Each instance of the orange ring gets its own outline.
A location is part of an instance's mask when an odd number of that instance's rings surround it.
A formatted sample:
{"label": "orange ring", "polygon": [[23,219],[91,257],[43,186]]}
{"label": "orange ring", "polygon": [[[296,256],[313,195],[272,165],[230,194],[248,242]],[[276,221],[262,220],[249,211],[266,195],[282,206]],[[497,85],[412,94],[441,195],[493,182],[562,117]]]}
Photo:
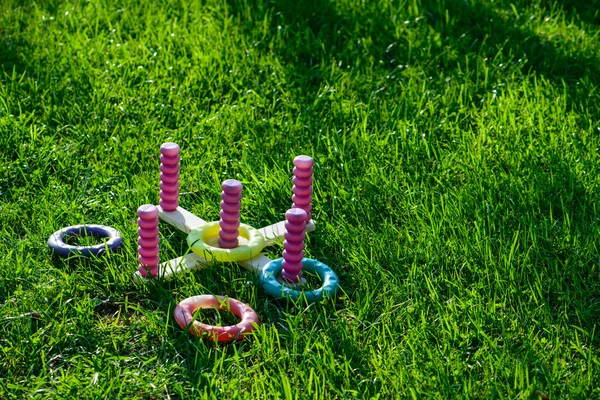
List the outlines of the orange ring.
{"label": "orange ring", "polygon": [[[179,303],[174,312],[174,316],[177,323],[181,328],[185,330],[189,328],[190,334],[201,337],[206,335],[210,340],[222,342],[228,342],[241,339],[250,332],[254,331],[259,322],[256,312],[250,307],[241,301],[231,298],[227,298],[223,296],[205,295],[198,295],[186,299]],[[204,324],[194,319],[193,314],[199,308],[207,309],[214,308],[222,310],[228,310],[241,319],[241,322],[235,325],[227,326],[213,326]]]}

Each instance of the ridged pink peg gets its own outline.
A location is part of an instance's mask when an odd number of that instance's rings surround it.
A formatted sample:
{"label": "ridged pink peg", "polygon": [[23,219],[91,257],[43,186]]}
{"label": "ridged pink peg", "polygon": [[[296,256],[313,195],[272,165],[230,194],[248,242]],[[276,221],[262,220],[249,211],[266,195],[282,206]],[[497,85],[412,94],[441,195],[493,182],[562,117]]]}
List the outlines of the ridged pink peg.
{"label": "ridged pink peg", "polygon": [[292,189],[293,193],[292,200],[293,203],[292,208],[299,208],[305,211],[307,215],[306,220],[307,224],[311,220],[312,200],[313,167],[314,161],[310,156],[301,155],[294,158],[293,162],[295,166],[293,170],[294,177],[293,182],[294,185]]}
{"label": "ridged pink peg", "polygon": [[282,268],[282,278],[289,282],[295,283],[300,281],[302,277],[302,270],[303,266],[302,261],[304,257],[303,248],[304,250],[305,231],[307,222],[307,212],[300,208],[292,208],[286,212],[285,234]]}
{"label": "ridged pink peg", "polygon": [[168,142],[161,145],[160,150],[161,154],[160,159],[161,163],[160,168],[161,172],[160,177],[160,206],[165,211],[175,211],[179,205],[178,201],[179,195],[179,180],[180,176],[179,172],[180,152],[180,147],[176,143]]}
{"label": "ridged pink peg", "polygon": [[159,256],[159,236],[158,238],[159,231],[158,226],[159,222],[158,215],[158,208],[150,203],[139,207],[137,211],[138,219],[138,257],[139,265],[138,270],[142,276],[147,277],[149,274],[152,278],[158,275],[158,265],[160,261]]}
{"label": "ridged pink peg", "polygon": [[228,249],[238,247],[238,243],[240,211],[242,194],[241,193],[243,187],[241,182],[233,179],[228,179],[223,182],[221,186],[223,190],[221,194],[222,201],[221,202],[219,239],[218,241],[219,247]]}

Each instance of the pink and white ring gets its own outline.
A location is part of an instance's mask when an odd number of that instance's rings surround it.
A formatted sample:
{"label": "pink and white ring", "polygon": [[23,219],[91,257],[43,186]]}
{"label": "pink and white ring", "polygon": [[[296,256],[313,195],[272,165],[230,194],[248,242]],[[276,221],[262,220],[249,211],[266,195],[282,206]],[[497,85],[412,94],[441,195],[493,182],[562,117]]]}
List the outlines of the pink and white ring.
{"label": "pink and white ring", "polygon": [[[227,298],[223,296],[207,295],[198,295],[186,299],[179,303],[174,312],[174,316],[177,323],[184,330],[189,328],[190,334],[198,336],[205,336],[210,340],[222,342],[228,342],[241,339],[249,333],[255,330],[259,322],[256,312],[250,307],[241,301],[231,298]],[[193,313],[199,308],[207,309],[214,308],[222,310],[228,310],[241,319],[241,322],[235,325],[227,326],[213,326],[204,324],[198,321],[194,320]]]}

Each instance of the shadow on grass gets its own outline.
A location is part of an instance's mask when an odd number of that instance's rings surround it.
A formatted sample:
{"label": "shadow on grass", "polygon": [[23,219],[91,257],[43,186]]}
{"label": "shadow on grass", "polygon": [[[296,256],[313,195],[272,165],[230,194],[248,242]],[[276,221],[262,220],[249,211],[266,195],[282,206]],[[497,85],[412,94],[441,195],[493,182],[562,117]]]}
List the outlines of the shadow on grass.
{"label": "shadow on grass", "polygon": [[[413,40],[431,47],[423,52],[400,31],[391,11],[378,9],[378,5],[364,3],[358,8],[337,5],[332,2],[312,0],[307,2],[283,0],[266,5],[261,2],[250,2],[255,21],[265,19],[273,8],[270,29],[270,35],[284,35],[284,40],[262,51],[275,53],[288,73],[286,82],[294,82],[299,103],[309,107],[323,85],[327,84],[328,67],[351,70],[357,87],[362,79],[367,87],[403,64],[425,65],[425,76],[440,74],[439,69],[449,73],[465,69],[465,60],[485,59],[491,72],[487,87],[477,87],[472,90],[487,92],[506,78],[501,63],[510,63],[525,76],[541,76],[552,85],[565,90],[568,97],[567,107],[597,118],[599,114],[595,105],[599,95],[593,91],[600,85],[600,60],[593,54],[588,54],[556,35],[547,36],[534,30],[528,14],[515,15],[508,2],[494,8],[483,4],[455,0],[425,1],[419,10],[413,10],[408,25],[420,17],[429,28],[420,30],[432,41],[426,44],[421,37]],[[578,179],[572,166],[565,163],[558,154],[530,164],[528,175],[534,179],[534,188],[528,188],[529,197],[514,193],[524,201],[535,202],[534,209],[522,207],[516,214],[517,229],[538,224],[550,213],[563,225],[568,219],[570,233],[556,232],[540,236],[539,260],[555,259],[556,265],[540,266],[541,280],[548,281],[547,298],[553,313],[565,306],[582,316],[582,322],[586,329],[592,329],[600,311],[583,294],[598,294],[599,288],[576,288],[569,285],[582,285],[590,279],[590,268],[598,259],[583,259],[576,247],[564,237],[591,238],[594,234],[593,196]],[[587,3],[563,0],[561,4],[569,18],[596,25],[599,12]],[[244,15],[248,2],[229,1],[231,8],[241,21],[247,21]],[[498,229],[506,234],[516,227],[505,221]],[[524,171],[513,171],[516,177]],[[248,26],[248,33],[255,28]]]}
{"label": "shadow on grass", "polygon": [[[571,166],[561,158],[560,154],[552,153],[542,156],[537,156],[520,171],[507,171],[509,175],[524,174],[517,182],[513,179],[505,180],[493,190],[503,194],[496,199],[505,203],[496,217],[501,237],[507,238],[519,230],[524,236],[521,241],[522,248],[528,247],[529,262],[514,267],[523,279],[516,283],[525,290],[527,285],[535,286],[536,282],[544,282],[539,294],[545,300],[551,315],[558,320],[564,312],[577,317],[581,326],[592,331],[600,315],[597,299],[600,295],[600,286],[597,278],[599,260],[593,239],[600,230],[600,224],[595,207],[599,200],[598,196],[585,186],[572,170]],[[530,269],[525,265],[534,265],[534,270]]]}
{"label": "shadow on grass", "polygon": [[557,0],[557,3],[561,5],[566,12],[583,22],[600,27],[600,1],[596,0]]}
{"label": "shadow on grass", "polygon": [[[5,74],[12,75],[13,72],[18,75],[22,75],[27,69],[25,59],[27,58],[28,44],[19,38],[15,38],[0,26],[0,68]],[[0,76],[0,80],[5,77]]]}
{"label": "shadow on grass", "polygon": [[450,35],[457,32],[458,27],[465,27],[468,40],[456,44],[456,49],[465,54],[469,53],[467,46],[492,62],[498,51],[504,56],[504,60],[522,59],[527,61],[521,68],[523,75],[540,74],[553,84],[562,87],[565,82],[571,106],[577,109],[586,108],[590,102],[590,94],[586,88],[576,87],[584,77],[594,88],[600,84],[600,60],[593,55],[582,52],[569,43],[561,43],[558,34],[546,37],[537,34],[531,27],[528,15],[520,15],[515,20],[515,15],[507,12],[501,13],[481,4],[469,5],[465,2],[454,0],[446,0],[446,7],[455,19],[451,27],[444,24],[445,16],[431,4],[427,12],[429,24],[443,35]]}
{"label": "shadow on grass", "polygon": [[[459,68],[465,69],[465,58],[485,58],[491,63],[500,52],[504,64],[523,61],[519,67],[523,75],[539,74],[555,85],[561,87],[566,83],[571,106],[577,109],[586,108],[590,103],[590,87],[576,87],[582,78],[595,87],[600,84],[600,63],[596,56],[581,52],[568,43],[560,43],[560,38],[539,36],[531,27],[529,15],[521,15],[516,19],[508,3],[497,7],[501,12],[482,4],[456,0],[436,1],[425,1],[421,8],[406,13],[411,15],[397,15],[393,9],[381,10],[379,5],[366,3],[359,7],[337,6],[332,2],[311,0],[306,2],[282,0],[265,5],[261,2],[250,2],[254,21],[262,21],[274,9],[270,30],[272,36],[283,35],[284,41],[263,51],[275,53],[289,71],[288,82],[295,82],[303,104],[312,104],[332,68],[338,68],[342,71],[355,69],[354,83],[360,86],[358,80],[379,80],[401,65],[411,64],[427,65],[425,74],[439,74],[440,69],[450,72]],[[582,3],[565,0],[564,5],[567,15],[588,23],[595,23],[599,12],[592,7]],[[432,29],[420,29],[424,36],[410,39],[399,27],[398,18],[408,18],[403,23],[412,24],[422,20]],[[230,7],[248,27],[246,31],[251,32],[256,28],[246,17],[248,2],[230,1]],[[503,80],[503,70],[499,69],[490,78],[488,87]],[[374,78],[360,72],[368,71]],[[490,88],[479,88],[486,92]]]}
{"label": "shadow on grass", "polygon": [[[535,73],[544,76],[551,84],[562,87],[566,83],[571,107],[586,109],[593,100],[585,88],[578,88],[575,84],[584,78],[594,87],[600,83],[599,60],[576,49],[566,47],[540,36],[529,27],[523,16],[516,23],[510,14],[502,14],[481,4],[469,5],[465,1],[450,0],[439,2],[429,1],[412,15],[410,23],[419,17],[432,32],[440,38],[439,42],[431,42],[427,51],[416,50],[398,28],[392,10],[380,10],[378,4],[365,3],[355,8],[340,7],[329,1],[309,0],[305,2],[283,0],[264,4],[256,0],[252,6],[254,20],[262,20],[273,10],[270,29],[271,36],[284,29],[285,40],[270,49],[281,61],[289,75],[287,80],[295,85],[302,106],[311,105],[328,76],[327,66],[332,66],[342,71],[353,71],[352,79],[361,80],[367,89],[376,89],[376,81],[402,65],[418,63],[434,74],[440,67],[449,72],[462,67],[465,59],[482,57],[491,60],[500,52],[504,60],[528,59],[527,63],[519,67],[524,75]],[[551,210],[559,210],[556,218],[572,215],[571,226],[575,236],[588,237],[593,234],[589,222],[595,220],[590,194],[577,180],[570,166],[562,162],[559,157],[552,157],[537,166],[542,173],[531,174],[539,177],[531,190],[536,193],[538,216],[525,207],[517,210],[517,226],[535,223],[535,219]],[[583,313],[584,326],[591,331],[598,318],[598,308],[582,295],[586,292],[592,299],[598,297],[599,288],[572,290],[570,278],[579,277],[578,284],[584,284],[589,276],[589,261],[577,257],[578,248],[560,242],[559,249],[550,236],[543,244],[539,254],[551,254],[556,261],[555,269],[549,266],[539,272],[550,280],[548,284],[549,307],[554,310],[567,299],[572,298],[569,309]],[[26,70],[27,43],[12,42],[0,30],[0,38],[3,48],[0,52],[0,63],[5,72],[14,70],[21,73]],[[176,302],[166,290],[151,291],[145,309],[173,310]],[[582,2],[565,1],[562,6],[587,23],[598,23],[598,13]],[[208,352],[198,351],[182,333],[179,348],[181,354],[200,353],[198,364],[203,364],[205,370],[213,368],[214,360]],[[236,293],[234,286],[215,278],[208,288],[213,292]],[[348,354],[361,354],[351,341],[338,338]],[[239,2],[232,1],[231,8],[243,20],[244,6]],[[437,58],[432,56],[442,54],[449,49],[456,53],[455,57]],[[497,70],[489,85],[502,79],[502,70]],[[515,227],[505,222],[501,230],[508,233]],[[197,365],[190,361],[188,367],[190,374],[195,373]],[[450,25],[445,21],[446,9],[451,17]],[[579,264],[565,265],[570,260],[576,260]],[[106,308],[106,314],[112,313],[114,308]],[[171,326],[169,332],[177,331],[177,326]],[[88,349],[95,350],[93,342]],[[71,265],[72,269],[84,267]],[[353,360],[358,366],[361,360]],[[319,120],[319,115],[310,117]]]}

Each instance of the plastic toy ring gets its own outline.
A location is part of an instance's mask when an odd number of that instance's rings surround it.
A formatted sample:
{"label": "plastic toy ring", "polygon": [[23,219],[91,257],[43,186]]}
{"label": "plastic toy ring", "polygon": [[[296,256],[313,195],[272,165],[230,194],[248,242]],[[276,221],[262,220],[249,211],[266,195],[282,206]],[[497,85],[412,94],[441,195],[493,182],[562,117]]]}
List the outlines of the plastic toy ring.
{"label": "plastic toy ring", "polygon": [[191,231],[188,235],[187,240],[188,244],[195,253],[209,260],[213,259],[222,262],[235,262],[250,259],[258,255],[265,246],[265,240],[262,234],[257,229],[245,224],[240,224],[239,228],[239,235],[249,242],[232,249],[224,249],[208,243],[212,240],[216,244],[220,227],[219,221],[214,221],[203,225]]}
{"label": "plastic toy ring", "polygon": [[[57,254],[64,257],[75,255],[81,255],[87,257],[103,255],[107,248],[111,251],[115,251],[124,243],[119,231],[111,227],[99,225],[77,225],[61,229],[53,234],[48,240],[48,246]],[[92,246],[77,246],[66,244],[63,238],[71,236],[83,236],[108,237],[109,241]]]}
{"label": "plastic toy ring", "polygon": [[290,298],[295,301],[300,298],[303,293],[309,303],[317,302],[324,298],[335,296],[339,287],[339,279],[333,270],[323,263],[312,259],[302,258],[303,270],[313,273],[317,273],[321,277],[323,284],[321,288],[311,291],[301,291],[292,289],[280,283],[277,279],[282,270],[282,264],[283,258],[279,258],[268,263],[261,271],[260,277],[264,290],[269,294],[277,298]]}
{"label": "plastic toy ring", "polygon": [[[222,342],[228,342],[241,339],[249,333],[255,330],[259,322],[256,312],[250,307],[241,301],[231,298],[226,299],[224,296],[202,295],[198,295],[186,299],[179,303],[174,312],[174,316],[177,323],[181,328],[185,330],[189,328],[191,334],[197,336],[202,336],[206,335],[210,340]],[[193,319],[193,313],[199,308],[207,309],[212,308],[223,310],[229,309],[234,315],[241,318],[241,322],[235,325],[227,326],[215,326],[207,325]]]}

